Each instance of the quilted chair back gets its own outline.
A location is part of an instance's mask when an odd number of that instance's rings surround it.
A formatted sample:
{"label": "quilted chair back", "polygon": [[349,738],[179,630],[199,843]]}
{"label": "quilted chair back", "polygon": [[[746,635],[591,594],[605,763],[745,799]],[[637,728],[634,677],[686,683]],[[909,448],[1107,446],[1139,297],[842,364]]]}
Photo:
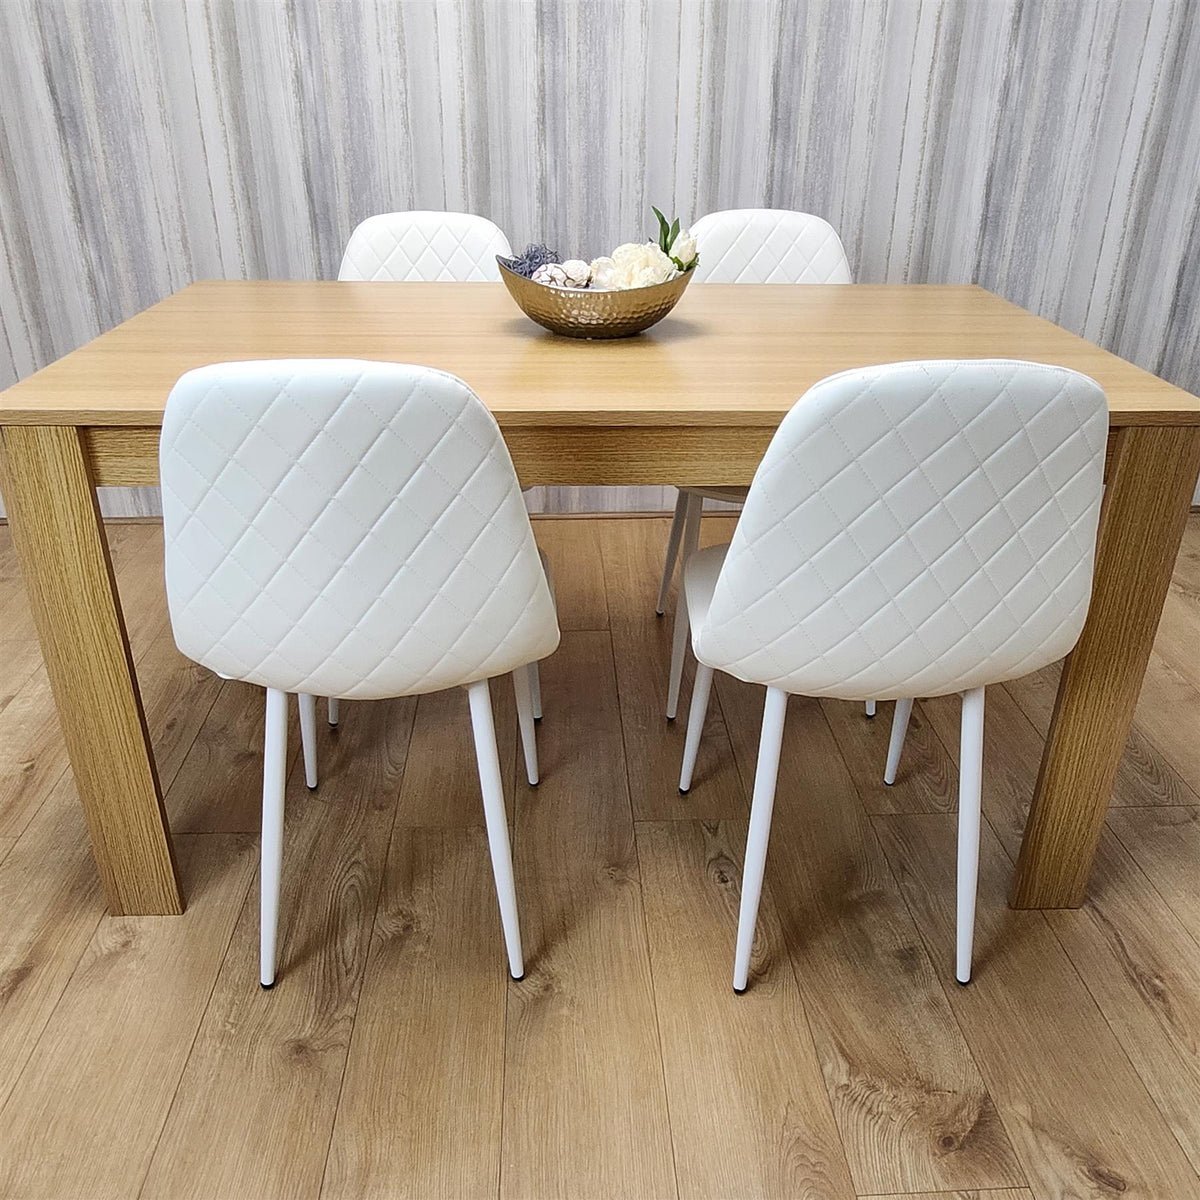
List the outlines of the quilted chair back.
{"label": "quilted chair back", "polygon": [[351,234],[339,271],[338,280],[365,281],[469,282],[500,279],[495,255],[512,256],[511,247],[503,232],[492,222],[478,215],[431,211],[411,211],[376,215],[361,222]]}
{"label": "quilted chair back", "polygon": [[699,257],[695,280],[718,283],[843,284],[851,282],[850,268],[840,238],[832,226],[820,217],[790,210],[742,209],[710,213],[696,221],[692,227]]}
{"label": "quilted chair back", "polygon": [[396,364],[327,359],[225,363],[192,370],[179,380],[167,401],[160,448],[168,605],[176,642],[184,654],[221,675],[291,692],[354,698],[376,698],[433,691],[497,675],[546,656],[559,642],[555,611],[510,456],[494,418],[462,380],[432,369]]}
{"label": "quilted chair back", "polygon": [[1079,639],[1090,598],[1108,422],[1106,398],[1096,381],[1068,369],[1005,359],[899,363],[852,370],[827,378],[810,389],[784,418],[757,471],[704,620],[697,626],[697,652],[703,661],[743,679],[801,694],[858,699],[940,695],[1017,677],[1063,657]]}

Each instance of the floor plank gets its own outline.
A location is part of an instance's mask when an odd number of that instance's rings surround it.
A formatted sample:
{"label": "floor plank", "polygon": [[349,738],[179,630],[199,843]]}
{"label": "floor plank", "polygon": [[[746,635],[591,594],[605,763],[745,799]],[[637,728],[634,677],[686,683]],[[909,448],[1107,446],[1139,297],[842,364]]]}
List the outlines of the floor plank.
{"label": "floor plank", "polygon": [[901,766],[894,784],[889,786],[883,782],[894,707],[891,702],[879,702],[875,718],[867,718],[862,703],[823,699],[821,706],[844,761],[850,769],[861,802],[869,813],[954,811],[957,806],[957,773],[954,761],[947,753],[920,705],[914,706],[907,733]]}
{"label": "floor plank", "polygon": [[[763,694],[725,680],[717,689],[694,791],[682,799],[675,786],[685,724],[662,721],[670,625],[651,614],[668,521],[539,521],[535,527],[555,567],[565,646],[546,665],[541,788],[523,782],[509,681],[494,684],[528,961],[525,981],[507,984],[465,701],[460,692],[390,705],[346,704],[338,733],[319,722],[323,785],[315,797],[290,779],[281,984],[266,996],[256,987],[257,887],[213,913],[211,898],[249,882],[259,821],[262,694],[191,665],[174,649],[161,588],[161,531],[153,525],[113,527],[109,536],[167,804],[181,830],[185,872],[207,863],[213,881],[182,919],[107,919],[7,530],[0,532],[0,948],[0,1195],[133,1195],[156,1140],[143,1197],[410,1196],[768,1195],[867,1196],[1030,1200],[1031,1196],[1194,1196],[1200,1104],[1200,786],[1194,645],[1200,645],[1200,515],[1189,521],[1141,707],[1119,772],[1089,903],[1078,912],[1009,914],[1002,901],[1011,868],[994,833],[986,832],[978,980],[967,990],[949,985],[957,703],[919,703],[897,786],[880,786],[891,705],[869,722],[855,705],[793,701],[751,990],[739,999],[729,991],[738,877]],[[1055,667],[989,691],[987,814],[1007,848],[1014,851],[1058,683]],[[705,542],[727,538],[731,519],[706,518]],[[216,946],[238,916],[219,971]],[[144,1040],[152,1067],[126,1052]]]}
{"label": "floor plank", "polygon": [[995,1189],[929,1193],[892,1193],[885,1196],[861,1196],[858,1200],[1034,1200],[1033,1194],[1027,1188],[1015,1188],[1011,1189]]}
{"label": "floor plank", "polygon": [[1200,1171],[1200,1042],[1200,949],[1112,832],[1103,833],[1087,901],[1080,910],[1058,910],[1047,913],[1051,926],[1194,1167]]}
{"label": "floor plank", "polygon": [[586,519],[542,518],[533,522],[537,543],[548,559],[555,592],[560,628],[565,631],[604,630],[609,628],[608,602],[601,553],[599,532],[604,523]]}
{"label": "floor plank", "polygon": [[496,1197],[499,1186],[507,972],[486,837],[482,829],[395,829],[321,1194],[348,1200]]}
{"label": "floor plank", "polygon": [[168,795],[182,765],[205,724],[222,687],[222,681],[210,671],[184,657],[176,648],[170,629],[165,627],[144,650],[137,662],[143,704],[161,786]]}
{"label": "floor plank", "polygon": [[[265,707],[263,688],[227,680],[222,683],[205,721],[186,752],[173,785],[166,793],[165,802],[172,829],[181,832],[259,832],[261,825],[262,786],[261,781]],[[300,756],[297,704],[289,700],[289,771]],[[317,719],[319,762],[326,760],[341,735],[330,731],[325,719]],[[343,726],[351,719],[348,710]],[[355,705],[356,712],[368,707]]]}
{"label": "floor plank", "polygon": [[378,896],[412,718],[411,700],[358,705],[325,755],[320,791],[309,793],[297,764],[288,781],[277,983],[270,992],[258,987],[258,894],[253,888],[243,909],[150,1168],[144,1195],[170,1198],[314,1195],[322,1178]]}
{"label": "floor plank", "polygon": [[935,815],[879,816],[873,820],[963,1030],[1035,1194],[1155,1198],[1200,1196],[1200,1182],[1108,1025],[1040,912],[1011,910],[1005,905],[1012,864],[994,834],[983,829],[974,976],[969,988],[953,984],[955,884],[955,817]]}
{"label": "floor plank", "polygon": [[1179,673],[1187,678],[1193,687],[1200,688],[1200,652],[1197,647],[1197,631],[1200,627],[1200,584],[1192,585],[1173,579],[1169,586],[1155,640],[1155,650]]}
{"label": "floor plank", "polygon": [[1153,745],[1191,786],[1200,790],[1200,688],[1184,673],[1155,650],[1150,655],[1134,719]]}
{"label": "floor plank", "polygon": [[[1200,804],[1200,795],[1163,756],[1136,722],[1131,726],[1125,752],[1119,764],[1111,801],[1112,806],[1134,806],[1186,804]],[[1043,738],[1048,730],[1058,686],[1061,664],[1054,664],[1040,671],[1003,685]]]}
{"label": "floor plank", "polygon": [[43,667],[39,666],[3,708],[4,737],[0,737],[0,834],[11,837],[20,836],[50,792],[68,769],[69,764],[55,710],[50,685]]}
{"label": "floor plank", "polygon": [[[1005,687],[987,688],[984,738],[983,812],[1014,861],[1020,846],[1039,767],[1044,741]],[[956,789],[961,713],[961,701],[958,694],[921,700],[918,706],[938,735],[952,764],[954,785]]]}
{"label": "floor plank", "polygon": [[547,1197],[663,1197],[676,1194],[667,1111],[620,728],[610,638],[606,633],[569,633],[542,672],[547,715],[540,732],[547,759],[555,764],[537,789],[518,795],[516,806],[516,866],[526,958],[526,979],[510,986],[507,1017],[501,1196],[519,1200]]}
{"label": "floor plank", "polygon": [[[993,1103],[953,1016],[817,702],[796,697],[791,700],[780,770],[767,875],[822,1062],[825,1079],[855,1184],[864,1193],[1019,1185],[1025,1183]],[[764,691],[719,675],[717,683],[742,773],[749,784],[754,772]]]}
{"label": "floor plank", "polygon": [[[666,722],[665,711],[675,601],[673,592],[666,617],[655,617],[654,608],[669,523],[645,518],[604,522],[600,532],[617,679],[621,723],[634,813],[637,819],[690,819],[719,820],[746,816],[746,801],[734,764],[719,704],[711,704],[692,788],[686,796],[679,793],[678,785],[693,667],[689,652],[677,721]],[[728,518],[706,518],[702,540],[706,543],[727,537],[731,524]]]}
{"label": "floor plank", "polygon": [[160,631],[169,625],[164,585],[163,536],[161,524],[130,524],[109,529],[109,543],[127,635],[136,660],[142,648],[157,637]]}
{"label": "floor plank", "polygon": [[78,798],[70,775],[64,775],[0,865],[0,1104],[5,1101],[104,913],[104,902]]}
{"label": "floor plank", "polygon": [[1146,875],[1150,879],[1195,941],[1200,941],[1200,806],[1187,808],[1110,810],[1108,824]]}
{"label": "floor plank", "polygon": [[[742,997],[733,995],[730,982],[746,821],[715,824],[692,822],[638,823],[637,841],[680,1197],[805,1197],[826,1200],[855,1196],[839,1135],[824,1088],[820,1065],[796,982],[785,958]],[[768,896],[758,919],[765,935],[760,944],[779,948],[782,943],[773,904]]]}
{"label": "floor plank", "polygon": [[[461,687],[418,697],[408,762],[404,775],[397,814],[397,824],[410,827],[462,828],[482,825],[484,820],[467,694]],[[516,708],[511,674],[489,681],[497,743],[506,795],[511,796],[518,777],[522,788],[528,785],[523,767],[518,771],[518,740]],[[543,771],[553,767],[538,755]]]}
{"label": "floor plank", "polygon": [[1187,519],[1173,575],[1173,581],[1196,590],[1200,590],[1200,511],[1193,511]]}
{"label": "floor plank", "polygon": [[129,1197],[137,1194],[252,877],[256,855],[252,840],[242,835],[178,839],[177,854],[189,901],[185,917],[105,917],[100,923],[0,1115],[0,1195],[56,1200],[68,1197]]}
{"label": "floor plank", "polygon": [[0,660],[6,665],[0,684],[0,711],[33,673],[41,667],[42,661],[31,611],[29,607],[20,568],[7,526],[0,526],[0,613],[4,614],[0,627]]}

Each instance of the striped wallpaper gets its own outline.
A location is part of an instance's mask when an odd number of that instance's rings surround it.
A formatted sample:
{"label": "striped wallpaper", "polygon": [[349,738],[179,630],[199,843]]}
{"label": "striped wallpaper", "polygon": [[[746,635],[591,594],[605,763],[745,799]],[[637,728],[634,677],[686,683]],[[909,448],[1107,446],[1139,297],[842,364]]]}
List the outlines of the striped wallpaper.
{"label": "striped wallpaper", "polygon": [[[975,281],[1195,391],[1200,391],[1200,4],[1190,0],[710,0],[0,0],[0,387],[196,278],[333,277],[347,233],[367,213],[406,207],[465,209],[491,216],[518,245],[537,237],[588,256],[648,232],[651,202],[690,218],[720,207],[763,205],[813,210],[839,227],[859,281]],[[539,498],[548,508],[665,506],[665,489],[549,490]],[[148,511],[154,497],[128,492],[105,498],[111,512]]]}

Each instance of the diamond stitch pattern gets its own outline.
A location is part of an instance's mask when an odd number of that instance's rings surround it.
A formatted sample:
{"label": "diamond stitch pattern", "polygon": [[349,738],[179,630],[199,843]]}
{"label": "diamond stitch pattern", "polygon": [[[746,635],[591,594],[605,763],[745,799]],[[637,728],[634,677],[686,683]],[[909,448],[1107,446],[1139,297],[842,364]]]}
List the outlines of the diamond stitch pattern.
{"label": "diamond stitch pattern", "polygon": [[285,360],[220,364],[188,372],[173,389],[164,416],[160,454],[164,511],[167,597],[175,638],[182,653],[222,675],[287,691],[352,698],[379,698],[437,690],[501,674],[551,653],[559,641],[554,606],[508,451],[492,415],[460,379],[426,368],[348,360]]}
{"label": "diamond stitch pattern", "polygon": [[731,544],[692,557],[685,582],[698,659],[740,678],[797,693],[859,700],[938,695],[1017,677],[1064,656],[1077,641],[1089,605],[1108,425],[1104,393],[1093,380],[1064,368],[1004,360],[903,363],[844,372],[815,385],[784,419],[760,465]]}
{"label": "diamond stitch pattern", "polygon": [[361,222],[351,234],[339,271],[339,281],[479,281],[500,279],[495,255],[511,256],[512,250],[503,232],[490,221],[477,215],[445,212],[414,211],[375,215]]}
{"label": "diamond stitch pattern", "polygon": [[[741,209],[707,214],[691,226],[701,258],[696,270],[696,281],[799,284],[808,283],[851,283],[851,274],[842,244],[834,228],[818,216],[787,210]],[[738,503],[745,501],[745,488],[714,489],[694,487],[680,489],[693,495]]]}
{"label": "diamond stitch pattern", "polygon": [[814,215],[787,210],[741,209],[707,214],[692,225],[700,260],[696,269],[696,281],[723,283],[779,283],[804,284],[852,282],[849,266],[840,238],[829,223]]}

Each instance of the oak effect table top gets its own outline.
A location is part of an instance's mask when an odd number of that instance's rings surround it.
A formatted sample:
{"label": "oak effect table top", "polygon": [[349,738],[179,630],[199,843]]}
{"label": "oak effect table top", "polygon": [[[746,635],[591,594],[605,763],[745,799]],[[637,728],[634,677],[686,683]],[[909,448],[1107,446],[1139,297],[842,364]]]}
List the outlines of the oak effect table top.
{"label": "oak effect table top", "polygon": [[216,281],[193,284],[0,393],[0,424],[158,426],[169,389],[185,370],[216,361],[276,357],[348,357],[427,364],[460,376],[479,394],[503,426],[657,425],[774,426],[804,391],[821,378],[845,368],[917,358],[1013,357],[1072,367],[1093,376],[1106,390],[1113,425],[1200,425],[1200,399],[974,285],[692,285],[671,315],[647,332],[630,339],[591,342],[560,338],[531,323],[516,307],[501,284]]}

